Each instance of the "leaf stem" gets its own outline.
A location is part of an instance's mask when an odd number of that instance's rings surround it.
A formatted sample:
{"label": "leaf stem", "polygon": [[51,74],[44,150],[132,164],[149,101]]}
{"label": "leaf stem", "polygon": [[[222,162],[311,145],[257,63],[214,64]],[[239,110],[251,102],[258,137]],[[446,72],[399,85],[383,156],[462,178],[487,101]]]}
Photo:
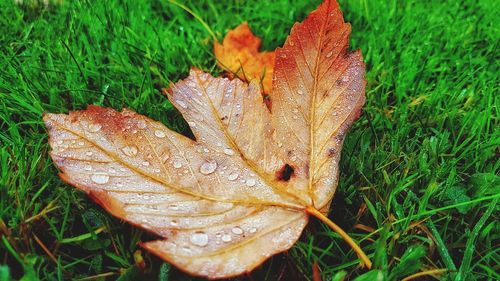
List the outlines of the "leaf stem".
{"label": "leaf stem", "polygon": [[365,265],[369,269],[371,268],[372,264],[370,260],[360,247],[356,243],[345,231],[332,221],[326,216],[315,208],[311,206],[306,207],[306,212],[311,215],[317,218],[329,226],[330,228],[341,236],[345,242],[347,242],[358,256],[360,258],[362,266]]}

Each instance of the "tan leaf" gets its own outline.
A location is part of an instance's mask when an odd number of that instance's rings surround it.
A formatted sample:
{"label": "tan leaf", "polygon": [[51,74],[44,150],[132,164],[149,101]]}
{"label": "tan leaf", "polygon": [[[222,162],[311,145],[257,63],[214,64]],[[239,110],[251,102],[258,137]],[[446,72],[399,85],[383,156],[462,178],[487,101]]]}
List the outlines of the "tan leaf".
{"label": "tan leaf", "polygon": [[[238,80],[218,78],[193,69],[188,78],[171,86],[168,97],[191,126],[196,141],[170,130],[160,123],[128,110],[120,112],[95,106],[68,114],[45,114],[44,119],[50,135],[51,154],[63,180],[86,192],[110,213],[159,236],[158,240],[144,243],[143,247],[190,274],[212,278],[224,278],[250,271],[272,255],[290,248],[299,237],[310,215],[316,216],[345,237],[345,233],[323,215],[334,193],[338,178],[338,164],[343,139],[348,128],[360,113],[364,98],[364,66],[359,52],[348,53],[349,25],[344,23],[337,2],[327,0],[301,24],[296,24],[282,49],[278,49],[273,86],[273,113],[269,112],[262,100],[260,86],[256,80],[248,84]],[[369,261],[359,248],[357,252],[369,267]]]}

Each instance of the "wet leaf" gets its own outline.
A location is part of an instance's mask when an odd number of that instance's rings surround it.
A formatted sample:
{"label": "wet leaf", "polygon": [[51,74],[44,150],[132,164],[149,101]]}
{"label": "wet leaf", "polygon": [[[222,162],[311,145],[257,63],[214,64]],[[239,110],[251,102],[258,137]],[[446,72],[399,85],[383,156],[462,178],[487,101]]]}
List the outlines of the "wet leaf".
{"label": "wet leaf", "polygon": [[273,83],[272,112],[264,104],[259,83],[253,79],[249,84],[237,79],[216,78],[197,70],[192,70],[188,78],[170,86],[168,97],[190,125],[195,141],[170,130],[162,124],[127,109],[121,112],[96,106],[66,114],[45,114],[44,119],[50,135],[51,155],[63,180],[84,191],[111,214],[159,236],[158,240],[142,243],[143,247],[190,274],[212,278],[224,278],[250,271],[272,255],[289,249],[299,237],[311,214],[321,219],[338,232],[335,225],[324,216],[334,194],[338,179],[338,164],[345,133],[360,113],[364,100],[364,65],[359,51],[351,53],[347,50],[351,25],[344,23],[337,1],[326,1],[302,23],[294,25],[284,47],[277,50]]}

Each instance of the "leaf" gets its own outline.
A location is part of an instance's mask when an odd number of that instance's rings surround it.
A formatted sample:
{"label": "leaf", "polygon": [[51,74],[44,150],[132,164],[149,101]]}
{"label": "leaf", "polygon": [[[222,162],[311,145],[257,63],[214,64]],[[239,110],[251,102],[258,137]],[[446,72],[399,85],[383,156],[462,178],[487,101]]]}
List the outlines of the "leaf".
{"label": "leaf", "polygon": [[216,78],[197,70],[192,70],[188,78],[170,86],[169,99],[188,122],[196,141],[170,130],[160,123],[127,109],[121,112],[92,105],[85,110],[61,114],[45,114],[44,119],[50,135],[51,155],[64,181],[84,191],[113,215],[158,235],[158,240],[144,243],[143,247],[190,274],[212,278],[226,278],[250,271],[272,255],[289,249],[299,237],[310,215],[316,216],[341,234],[369,267],[369,261],[352,240],[320,211],[326,212],[333,196],[338,180],[340,152],[346,131],[360,113],[364,100],[364,66],[360,52],[348,53],[349,24],[344,23],[337,1],[326,1],[303,22],[295,25],[283,48],[278,49],[273,84],[273,112],[268,110],[262,100],[260,85],[254,80],[247,84],[237,79]]}
{"label": "leaf", "polygon": [[275,56],[274,52],[258,52],[261,44],[261,39],[255,36],[250,29],[246,22],[241,24],[233,30],[230,30],[226,35],[222,44],[214,42],[214,52],[219,66],[228,72],[230,78],[238,77],[244,81],[248,82],[254,79],[261,81],[264,93],[270,93],[272,86],[272,81]]}

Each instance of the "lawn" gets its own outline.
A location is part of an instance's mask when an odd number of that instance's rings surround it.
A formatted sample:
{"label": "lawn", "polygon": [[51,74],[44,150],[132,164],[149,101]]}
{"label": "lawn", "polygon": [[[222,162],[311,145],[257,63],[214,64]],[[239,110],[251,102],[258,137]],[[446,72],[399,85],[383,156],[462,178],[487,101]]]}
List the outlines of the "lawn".
{"label": "lawn", "polygon": [[[352,24],[351,47],[362,50],[367,67],[367,100],[362,116],[354,125],[345,140],[340,170],[340,182],[329,216],[357,241],[374,262],[374,270],[361,269],[356,256],[340,237],[314,218],[296,245],[287,252],[273,257],[250,274],[237,280],[313,280],[313,267],[320,268],[323,280],[398,280],[419,272],[426,274],[411,280],[500,280],[499,214],[500,180],[499,73],[500,12],[497,0],[400,1],[341,0],[345,19]],[[212,33],[221,41],[226,32],[245,20],[263,41],[263,48],[270,51],[282,45],[292,25],[318,6],[319,0],[233,1],[200,0],[184,2],[184,9],[166,0],[134,1],[60,1],[47,7],[37,4],[16,4],[9,0],[2,0],[0,7],[0,280],[20,279],[29,280],[192,280],[189,276],[141,249],[137,242],[151,240],[151,236],[110,216],[81,192],[62,182],[48,154],[47,133],[42,121],[43,112],[65,113],[94,104],[119,109],[130,108],[185,134],[190,133],[186,123],[160,90],[170,83],[186,77],[191,65],[219,76],[212,48]]]}

